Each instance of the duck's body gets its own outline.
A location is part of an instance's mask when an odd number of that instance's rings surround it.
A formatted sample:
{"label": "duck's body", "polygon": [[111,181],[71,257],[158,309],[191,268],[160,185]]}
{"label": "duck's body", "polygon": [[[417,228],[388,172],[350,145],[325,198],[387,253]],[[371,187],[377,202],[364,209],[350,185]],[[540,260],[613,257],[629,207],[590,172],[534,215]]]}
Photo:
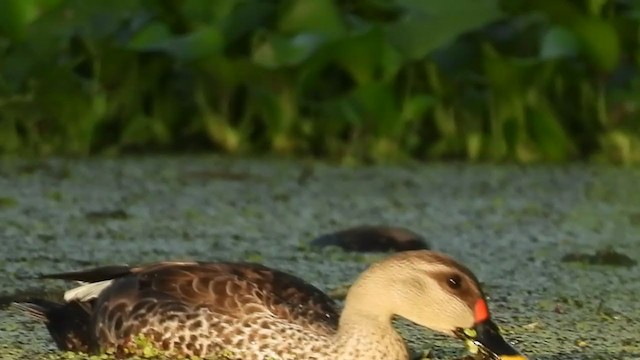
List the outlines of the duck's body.
{"label": "duck's body", "polygon": [[[40,300],[17,305],[45,323],[60,349],[93,353],[109,351],[124,356],[135,353],[141,342],[168,354],[244,360],[301,360],[305,359],[328,360],[406,360],[409,356],[404,341],[392,327],[391,318],[396,314],[450,335],[457,329],[471,327],[475,322],[488,320],[487,307],[477,310],[478,302],[485,303],[475,278],[467,269],[445,256],[427,250],[397,254],[373,266],[360,277],[349,292],[342,315],[338,316],[337,305],[319,289],[294,276],[256,264],[236,263],[166,262],[137,267],[108,267],[79,272],[45,276],[80,281],[88,283],[66,292],[64,305]],[[465,286],[438,290],[434,287],[447,286],[451,278]],[[432,298],[425,298],[421,292],[430,290],[439,292]],[[478,319],[478,311],[487,318]]]}
{"label": "duck's body", "polygon": [[337,329],[339,317],[335,303],[320,290],[294,276],[256,264],[236,263],[165,262],[139,267],[106,267],[83,272],[50,275],[46,277],[90,282],[94,287],[79,287],[67,293],[67,305],[63,307],[49,303],[32,303],[30,309],[33,314],[48,314],[64,311],[77,320],[77,328],[56,328],[56,323],[48,322],[60,349],[92,353],[111,350],[121,354],[131,350],[132,343],[141,338],[166,352],[192,356],[209,356],[213,354],[238,354],[239,358],[249,360],[253,359],[278,358],[278,353],[290,354],[283,358],[302,359],[305,354],[321,352]]}

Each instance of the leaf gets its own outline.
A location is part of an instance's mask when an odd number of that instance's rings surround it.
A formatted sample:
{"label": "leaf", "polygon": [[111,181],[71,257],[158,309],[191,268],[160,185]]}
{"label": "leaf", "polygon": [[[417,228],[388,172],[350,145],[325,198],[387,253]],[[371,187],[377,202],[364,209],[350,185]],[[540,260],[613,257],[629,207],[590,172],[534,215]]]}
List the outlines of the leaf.
{"label": "leaf", "polygon": [[522,77],[523,69],[514,58],[507,57],[500,54],[493,48],[488,45],[484,47],[484,57],[483,62],[486,80],[492,86],[492,90],[499,93],[500,95],[507,94],[511,96],[522,93],[526,84],[523,84]]}
{"label": "leaf", "polygon": [[120,31],[128,30],[126,25],[131,21],[135,23],[137,21],[145,21],[150,17],[149,9],[143,6],[140,0],[121,0],[99,1],[65,0],[61,9],[62,10],[55,18],[64,26],[71,26],[76,34],[88,38],[103,38],[115,35]]}
{"label": "leaf", "polygon": [[629,18],[633,18],[637,20],[640,20],[640,2],[638,1],[630,1],[630,8],[628,12],[628,14]]}
{"label": "leaf", "polygon": [[255,6],[257,1],[244,1],[240,2],[236,0],[218,0],[214,1],[206,0],[184,0],[182,1],[176,1],[174,6],[179,5],[181,14],[192,23],[217,23],[222,20],[233,18],[232,13],[234,8],[238,6],[238,3]]}
{"label": "leaf", "polygon": [[606,5],[608,1],[609,0],[587,0],[589,10],[591,14],[596,16],[600,15],[603,9]]}
{"label": "leaf", "polygon": [[528,119],[528,125],[529,135],[545,159],[553,161],[557,161],[566,160],[572,149],[572,145],[565,131],[558,120],[549,109],[545,111],[538,109],[533,109]]}
{"label": "leaf", "polygon": [[[269,21],[275,16],[277,8],[276,4],[260,0],[251,2],[238,2],[230,15],[225,18],[221,19],[221,27],[225,35],[227,42],[232,43],[236,41],[247,34],[254,33],[265,27],[269,27]],[[210,4],[208,0],[205,3]]]}
{"label": "leaf", "polygon": [[601,19],[593,17],[586,17],[576,20],[572,27],[577,36],[581,42],[584,50],[591,58],[594,63],[604,70],[610,71],[618,64],[620,56],[620,41],[615,29],[611,23]]}
{"label": "leaf", "polygon": [[[585,16],[581,10],[571,2],[551,0],[538,0],[534,2],[536,7],[544,13],[555,23],[563,26],[567,29],[571,30],[581,46],[581,50],[590,57],[590,60],[603,70],[610,71],[617,65],[620,57],[620,40],[612,21],[593,15]],[[592,0],[596,2],[590,4],[594,9],[599,7],[599,0]]]}
{"label": "leaf", "polygon": [[219,30],[211,26],[204,27],[186,35],[178,36],[173,36],[169,31],[165,24],[159,23],[152,23],[137,34],[132,39],[127,46],[127,48],[139,51],[155,51],[167,53],[177,59],[186,61],[202,59],[221,52],[224,45],[224,40]]}
{"label": "leaf", "polygon": [[503,16],[496,0],[441,0],[437,1],[413,0],[396,0],[396,4],[405,10],[404,16],[397,22],[388,27],[387,33],[390,40],[406,58],[413,60],[420,59],[439,47],[444,45],[464,33],[494,21]]}
{"label": "leaf", "polygon": [[399,121],[399,113],[393,92],[390,85],[379,83],[369,83],[356,88],[352,95],[354,104],[359,113],[362,122],[369,129],[376,134],[387,134],[396,136],[405,124]]}
{"label": "leaf", "polygon": [[301,33],[289,38],[279,35],[267,35],[262,42],[259,42],[254,48],[252,56],[252,61],[257,64],[266,68],[275,68],[293,66],[301,63],[313,55],[315,51],[325,43],[326,39],[322,34],[314,33]]}
{"label": "leaf", "polygon": [[302,0],[293,0],[286,3],[279,20],[279,33],[258,34],[254,38],[254,45],[252,55],[252,59],[255,63],[268,68],[284,67],[297,65],[310,58],[321,47],[328,42],[339,37],[345,30],[336,7],[332,0],[316,0],[312,1]]}
{"label": "leaf", "polygon": [[418,121],[425,113],[428,110],[434,106],[437,100],[433,97],[425,94],[417,94],[419,95],[414,95],[408,98],[403,102],[402,113],[402,117],[406,122]]}
{"label": "leaf", "polygon": [[640,138],[635,134],[621,130],[612,130],[600,135],[599,138],[603,152],[607,159],[626,165],[640,162]]}
{"label": "leaf", "polygon": [[4,35],[10,38],[15,39],[21,38],[24,34],[27,25],[30,20],[34,5],[32,0],[5,0],[0,3],[0,35]]}
{"label": "leaf", "polygon": [[156,49],[159,44],[168,40],[173,36],[166,24],[159,22],[153,22],[137,33],[130,41],[128,45],[129,48],[137,50],[145,50]]}
{"label": "leaf", "polygon": [[580,43],[573,33],[564,27],[560,26],[554,26],[547,31],[543,36],[540,54],[540,58],[545,59],[554,59],[574,56],[580,52]]}
{"label": "leaf", "polygon": [[357,83],[362,84],[379,80],[392,81],[403,64],[401,57],[398,53],[385,39],[384,34],[381,27],[373,26],[366,30],[342,39],[333,49],[335,57],[344,69],[346,69]]}
{"label": "leaf", "polygon": [[[522,132],[519,125],[517,120],[513,117],[509,117],[502,120],[502,131],[504,138],[504,146],[505,144],[509,153],[514,153],[519,143],[523,141],[522,136],[521,137]],[[499,153],[499,149],[497,146],[494,152]],[[494,158],[495,160],[499,158]]]}
{"label": "leaf", "polygon": [[337,8],[333,0],[291,0],[280,18],[279,25],[279,29],[283,32],[289,34],[294,34],[304,32],[311,32],[321,34],[328,37],[337,37],[345,33],[345,29]]}
{"label": "leaf", "polygon": [[467,158],[472,161],[477,161],[480,157],[482,152],[483,138],[482,134],[479,132],[473,132],[466,135],[466,144]]}
{"label": "leaf", "polygon": [[18,133],[15,120],[6,116],[4,118],[0,118],[0,152],[10,153],[20,149],[21,143],[20,135]]}

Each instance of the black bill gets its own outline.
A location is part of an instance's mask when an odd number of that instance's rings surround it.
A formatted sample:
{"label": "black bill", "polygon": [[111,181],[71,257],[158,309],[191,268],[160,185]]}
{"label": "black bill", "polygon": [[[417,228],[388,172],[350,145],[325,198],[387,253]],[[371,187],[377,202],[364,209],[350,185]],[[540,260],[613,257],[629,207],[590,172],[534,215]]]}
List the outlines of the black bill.
{"label": "black bill", "polygon": [[471,329],[466,330],[460,329],[455,331],[456,336],[465,341],[472,347],[477,347],[479,353],[482,354],[484,359],[497,360],[527,360],[527,357],[521,354],[502,337],[496,324],[492,320],[488,319],[477,324]]}

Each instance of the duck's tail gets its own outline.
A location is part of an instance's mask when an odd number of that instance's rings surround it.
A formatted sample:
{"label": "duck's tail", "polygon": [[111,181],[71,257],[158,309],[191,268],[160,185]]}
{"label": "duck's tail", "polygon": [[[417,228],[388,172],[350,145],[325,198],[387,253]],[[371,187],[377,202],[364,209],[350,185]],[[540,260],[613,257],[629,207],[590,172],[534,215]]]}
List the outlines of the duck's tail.
{"label": "duck's tail", "polygon": [[24,302],[16,302],[12,304],[15,308],[23,311],[29,316],[45,324],[49,332],[59,349],[67,351],[89,353],[91,348],[92,341],[91,332],[89,331],[91,318],[91,303],[83,303],[76,301],[65,303],[59,303],[41,299],[31,299]]}

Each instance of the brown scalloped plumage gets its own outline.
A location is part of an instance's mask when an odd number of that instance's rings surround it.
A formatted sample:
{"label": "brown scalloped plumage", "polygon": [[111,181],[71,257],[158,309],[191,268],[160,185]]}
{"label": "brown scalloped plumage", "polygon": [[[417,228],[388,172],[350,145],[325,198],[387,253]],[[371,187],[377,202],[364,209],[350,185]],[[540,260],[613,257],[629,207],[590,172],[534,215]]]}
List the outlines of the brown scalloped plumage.
{"label": "brown scalloped plumage", "polygon": [[[319,289],[294,276],[256,264],[220,263],[182,263],[164,262],[141,267],[121,268],[114,274],[111,267],[80,272],[49,275],[45,277],[84,281],[117,280],[104,290],[97,299],[83,304],[87,313],[78,312],[78,301],[71,301],[63,305],[50,302],[36,301],[17,305],[42,321],[48,318],[47,325],[59,348],[70,351],[97,353],[112,350],[121,355],[132,351],[133,342],[140,333],[163,351],[198,356],[220,353],[235,353],[236,348],[256,348],[256,353],[264,343],[280,340],[281,344],[289,343],[298,336],[302,342],[307,337],[329,336],[337,330],[338,316],[335,303]],[[87,337],[87,320],[91,316],[97,332]],[[80,317],[84,322],[70,321]],[[248,326],[260,330],[247,331]],[[101,275],[103,269],[109,270]]]}

